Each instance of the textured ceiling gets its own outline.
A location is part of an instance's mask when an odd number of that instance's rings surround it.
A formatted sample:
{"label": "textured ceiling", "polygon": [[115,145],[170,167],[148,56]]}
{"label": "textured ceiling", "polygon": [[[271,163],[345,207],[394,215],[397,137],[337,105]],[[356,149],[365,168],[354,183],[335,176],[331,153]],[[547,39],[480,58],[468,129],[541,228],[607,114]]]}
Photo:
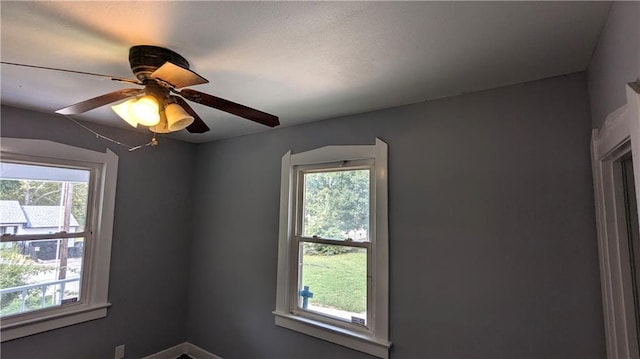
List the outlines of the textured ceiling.
{"label": "textured ceiling", "polygon": [[[192,69],[211,82],[193,88],[277,115],[282,125],[287,126],[391,107],[585,70],[608,12],[609,3],[589,2],[16,2],[2,1],[0,5],[1,59],[5,61],[128,77],[132,77],[128,62],[128,49],[134,45],[148,44],[170,48],[189,60]],[[121,83],[90,76],[1,65],[1,100],[3,104],[51,113],[57,109],[127,86]],[[194,108],[212,130],[204,134],[174,133],[171,137],[193,142],[202,142],[268,130],[250,121],[193,103]],[[106,106],[74,117],[83,120],[131,129]]]}

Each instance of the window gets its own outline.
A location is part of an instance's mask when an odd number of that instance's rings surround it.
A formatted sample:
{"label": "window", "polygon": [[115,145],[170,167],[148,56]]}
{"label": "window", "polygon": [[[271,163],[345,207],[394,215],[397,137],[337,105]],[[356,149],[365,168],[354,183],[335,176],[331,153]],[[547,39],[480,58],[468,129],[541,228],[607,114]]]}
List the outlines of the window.
{"label": "window", "polygon": [[639,287],[640,281],[640,234],[636,192],[635,189],[635,179],[631,154],[629,153],[619,161],[619,168],[622,172],[618,178],[622,181],[617,183],[618,187],[622,190],[624,207],[626,230],[630,269],[630,283],[633,300],[633,306],[635,314],[636,340],[640,349],[640,295]]}
{"label": "window", "polygon": [[605,329],[607,348],[607,358],[640,358],[640,301],[639,286],[640,248],[638,224],[638,211],[637,207],[640,184],[639,172],[640,166],[640,91],[640,83],[627,85],[627,104],[610,114],[600,129],[593,130],[592,143],[592,159],[595,193],[596,215]]}
{"label": "window", "polygon": [[9,340],[105,316],[108,306],[107,295],[116,176],[118,157],[110,151],[102,153],[41,140],[3,138],[0,169],[0,309],[2,341]]}
{"label": "window", "polygon": [[278,276],[275,321],[278,325],[386,359],[390,345],[388,338],[388,235],[387,202],[387,145],[378,138],[375,145],[329,146],[296,154],[286,153],[282,160],[282,170]]}

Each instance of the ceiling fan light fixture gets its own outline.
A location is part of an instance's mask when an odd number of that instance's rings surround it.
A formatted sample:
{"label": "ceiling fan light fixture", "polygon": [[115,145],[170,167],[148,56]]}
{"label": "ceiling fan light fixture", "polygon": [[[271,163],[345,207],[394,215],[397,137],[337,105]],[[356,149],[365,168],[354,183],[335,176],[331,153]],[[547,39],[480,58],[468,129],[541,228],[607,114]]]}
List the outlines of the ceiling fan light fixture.
{"label": "ceiling fan light fixture", "polygon": [[146,95],[131,103],[129,110],[129,113],[136,121],[138,123],[145,126],[152,126],[156,125],[160,122],[160,118],[158,101],[151,95]]}
{"label": "ceiling fan light fixture", "polygon": [[153,95],[146,95],[139,98],[130,99],[112,107],[114,112],[133,127],[135,127],[139,124],[146,126],[152,126],[157,125],[160,121],[159,107],[157,101]]}
{"label": "ceiling fan light fixture", "polygon": [[165,134],[171,132],[168,128],[167,122],[166,113],[163,109],[161,112],[160,110],[160,121],[157,125],[149,127],[149,130],[154,133],[158,133]]}
{"label": "ceiling fan light fixture", "polygon": [[136,101],[136,99],[130,99],[119,104],[111,106],[112,109],[116,114],[133,127],[136,128],[138,123],[134,117],[130,115],[130,108],[132,103]]}
{"label": "ceiling fan light fixture", "polygon": [[194,121],[194,117],[189,114],[185,111],[183,107],[175,103],[171,103],[166,106],[165,110],[167,121],[167,127],[170,132],[178,131],[183,129],[191,125]]}

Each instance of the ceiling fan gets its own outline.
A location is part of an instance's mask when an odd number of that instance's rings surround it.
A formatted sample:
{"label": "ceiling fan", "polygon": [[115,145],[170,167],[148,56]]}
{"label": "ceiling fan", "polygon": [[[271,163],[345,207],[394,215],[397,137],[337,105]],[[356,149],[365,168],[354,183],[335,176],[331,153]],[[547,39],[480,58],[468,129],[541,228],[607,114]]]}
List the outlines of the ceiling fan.
{"label": "ceiling fan", "polygon": [[0,62],[3,64],[60,71],[110,78],[112,80],[143,86],[143,88],[126,88],[83,101],[54,112],[65,115],[76,115],[111,103],[122,102],[111,107],[121,118],[134,127],[140,124],[146,126],[154,133],[167,133],[185,129],[191,133],[203,133],[211,130],[184,99],[242,117],[270,127],[279,126],[278,117],[231,101],[185,87],[208,83],[208,80],[189,69],[189,63],[185,58],[169,49],[155,46],[140,45],[131,47],[129,53],[129,62],[135,79],[78,71],[6,62]]}

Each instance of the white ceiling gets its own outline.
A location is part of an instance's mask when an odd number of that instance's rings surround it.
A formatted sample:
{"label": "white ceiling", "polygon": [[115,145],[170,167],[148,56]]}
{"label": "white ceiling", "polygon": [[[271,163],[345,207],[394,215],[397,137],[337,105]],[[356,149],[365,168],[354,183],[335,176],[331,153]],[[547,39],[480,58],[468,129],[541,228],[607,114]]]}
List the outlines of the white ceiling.
{"label": "white ceiling", "polygon": [[[1,60],[5,61],[128,77],[133,77],[128,64],[128,49],[135,45],[158,45],[174,50],[189,60],[192,69],[211,82],[193,88],[280,116],[281,127],[391,107],[585,70],[608,12],[609,3],[592,2],[207,2],[13,2],[1,1]],[[1,100],[3,104],[49,113],[77,102],[122,88],[125,84],[90,76],[1,65]],[[196,104],[192,105],[212,130],[204,134],[174,133],[171,137],[193,142],[202,142],[262,131],[269,129],[244,119]],[[74,118],[131,129],[106,106]]]}

